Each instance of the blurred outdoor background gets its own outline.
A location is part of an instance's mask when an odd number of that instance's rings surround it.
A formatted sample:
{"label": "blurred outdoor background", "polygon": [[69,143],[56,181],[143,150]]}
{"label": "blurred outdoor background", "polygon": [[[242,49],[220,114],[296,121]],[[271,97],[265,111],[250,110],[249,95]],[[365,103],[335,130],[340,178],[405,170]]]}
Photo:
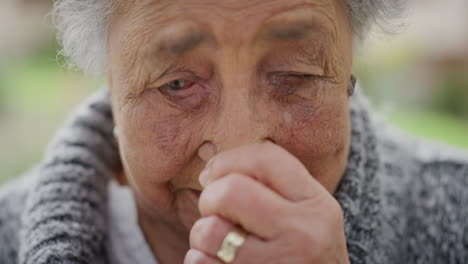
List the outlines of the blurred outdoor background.
{"label": "blurred outdoor background", "polygon": [[[386,34],[376,31],[357,53],[355,64],[355,72],[363,88],[370,97],[374,107],[382,116],[408,132],[423,137],[447,143],[460,148],[468,148],[468,0],[413,0],[408,13],[403,21],[407,25],[398,29],[399,34]],[[69,112],[82,100],[94,90],[106,84],[103,80],[67,70],[62,59],[56,56],[57,45],[48,14],[53,0],[0,0],[0,183],[20,174],[39,161],[46,145]]]}

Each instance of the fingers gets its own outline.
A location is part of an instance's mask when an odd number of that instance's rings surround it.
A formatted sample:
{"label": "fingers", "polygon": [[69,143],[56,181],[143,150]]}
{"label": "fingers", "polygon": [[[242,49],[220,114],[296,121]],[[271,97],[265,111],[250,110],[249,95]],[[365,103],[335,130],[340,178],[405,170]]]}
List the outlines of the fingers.
{"label": "fingers", "polygon": [[211,256],[201,251],[194,249],[190,249],[187,253],[184,260],[184,264],[224,264],[223,262],[218,259]]}
{"label": "fingers", "polygon": [[225,235],[236,228],[234,225],[218,216],[209,216],[200,219],[195,223],[191,230],[190,237],[190,247],[195,249],[209,253],[211,256],[215,256],[220,247]]}
{"label": "fingers", "polygon": [[229,173],[235,172],[249,176],[263,183],[285,198],[292,201],[301,201],[312,197],[317,192],[326,191],[309,173],[299,160],[282,148],[272,143],[259,144],[246,146],[221,153],[216,156],[208,163],[207,168],[200,176],[200,180],[204,186],[208,186],[209,183],[213,182]]}
{"label": "fingers", "polygon": [[276,236],[280,230],[283,223],[281,217],[285,215],[285,211],[290,203],[264,185],[247,176],[235,173],[226,176],[208,185],[202,193],[199,202],[199,208],[202,216],[219,215],[233,222],[241,225],[245,230],[258,236],[263,239],[270,239]]}
{"label": "fingers", "polygon": [[[217,252],[221,247],[224,240],[229,232],[234,231],[238,228],[228,221],[218,216],[211,216],[202,218],[196,222],[190,233],[190,247],[200,252],[213,259],[217,259]],[[265,242],[261,240],[253,235],[247,235],[243,244],[237,249],[233,263],[260,263],[255,261],[254,256],[259,256],[262,248],[265,248]]]}

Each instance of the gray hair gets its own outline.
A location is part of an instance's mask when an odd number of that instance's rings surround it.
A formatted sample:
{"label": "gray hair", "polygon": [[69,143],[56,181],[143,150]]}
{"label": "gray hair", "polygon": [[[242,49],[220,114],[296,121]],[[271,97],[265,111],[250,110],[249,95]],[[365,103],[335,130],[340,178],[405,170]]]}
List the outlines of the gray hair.
{"label": "gray hair", "polygon": [[[97,74],[101,74],[105,72],[107,65],[107,49],[108,23],[114,7],[113,0],[56,0],[53,13],[54,21],[58,34],[58,39],[62,46],[61,55],[67,58],[71,66],[82,69],[90,73]],[[343,0],[347,2],[348,12],[356,40],[363,40],[366,33],[372,25],[377,25],[386,30],[391,28],[389,26],[392,19],[401,15],[405,4],[405,0]]]}

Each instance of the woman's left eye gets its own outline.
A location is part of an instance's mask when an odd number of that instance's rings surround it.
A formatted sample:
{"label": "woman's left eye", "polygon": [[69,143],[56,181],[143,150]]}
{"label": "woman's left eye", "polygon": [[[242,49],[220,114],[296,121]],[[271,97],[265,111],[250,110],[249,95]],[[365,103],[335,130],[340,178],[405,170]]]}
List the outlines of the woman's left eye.
{"label": "woman's left eye", "polygon": [[292,93],[296,90],[299,89],[305,85],[308,85],[310,81],[316,78],[316,76],[308,74],[288,73],[275,73],[270,75],[268,79],[271,86],[275,88],[276,92],[280,92],[284,94],[288,94]]}
{"label": "woman's left eye", "polygon": [[269,90],[272,97],[282,102],[287,102],[289,103],[293,101],[310,100],[314,99],[317,94],[318,89],[321,87],[323,78],[321,75],[317,75],[297,72],[273,72],[268,75],[268,83],[271,88]]}

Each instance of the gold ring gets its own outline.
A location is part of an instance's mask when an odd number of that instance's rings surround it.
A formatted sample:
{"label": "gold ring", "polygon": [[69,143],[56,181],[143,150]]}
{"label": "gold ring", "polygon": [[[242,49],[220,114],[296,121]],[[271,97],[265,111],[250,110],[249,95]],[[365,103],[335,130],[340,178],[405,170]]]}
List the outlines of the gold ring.
{"label": "gold ring", "polygon": [[235,258],[237,250],[243,245],[246,239],[247,234],[244,231],[240,230],[235,230],[237,231],[232,231],[228,233],[224,239],[220,249],[219,249],[217,253],[217,257],[221,260],[226,263],[232,263]]}

